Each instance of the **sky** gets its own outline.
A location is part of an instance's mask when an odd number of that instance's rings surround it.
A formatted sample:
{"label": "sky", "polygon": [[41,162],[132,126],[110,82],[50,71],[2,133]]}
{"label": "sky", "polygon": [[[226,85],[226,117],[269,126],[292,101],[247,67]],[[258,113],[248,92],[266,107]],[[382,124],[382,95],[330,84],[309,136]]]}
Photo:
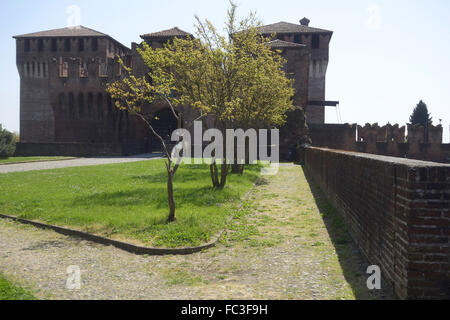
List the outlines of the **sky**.
{"label": "sky", "polygon": [[[450,92],[448,76],[450,72],[450,2],[446,0],[413,1],[401,0],[279,0],[275,1],[259,0],[236,0],[240,17],[254,10],[265,25],[281,21],[296,23],[305,16],[311,20],[310,26],[335,31],[330,46],[330,60],[327,77],[327,100],[340,100],[340,119],[336,108],[327,108],[326,117],[328,123],[353,123],[406,124],[414,107],[421,99],[426,102],[436,125],[442,120],[444,131],[444,142],[449,142],[450,122]],[[175,27],[194,33],[195,14],[208,19],[221,29],[224,25],[229,0],[128,0],[69,0],[3,0],[0,12],[0,69],[2,73],[0,80],[0,123],[9,130],[19,132],[19,78],[15,62],[16,53],[14,35],[65,27],[70,23],[76,22],[73,8],[79,8],[81,25],[106,33],[130,48],[132,42],[140,42],[139,35]]]}

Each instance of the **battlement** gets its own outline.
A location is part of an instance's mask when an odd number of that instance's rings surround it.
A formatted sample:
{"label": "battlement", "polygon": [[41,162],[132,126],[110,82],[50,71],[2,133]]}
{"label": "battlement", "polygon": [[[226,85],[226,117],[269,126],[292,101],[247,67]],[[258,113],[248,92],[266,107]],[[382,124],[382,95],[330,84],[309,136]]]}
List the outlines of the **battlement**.
{"label": "battlement", "polygon": [[383,126],[376,124],[367,124],[363,127],[359,125],[344,124],[342,125],[336,124],[310,125],[310,134],[313,145],[317,147],[324,147],[343,150],[398,157],[437,162],[446,163],[450,163],[450,144],[443,144],[443,128],[441,125],[425,127],[418,125],[410,125],[404,126],[388,124]]}

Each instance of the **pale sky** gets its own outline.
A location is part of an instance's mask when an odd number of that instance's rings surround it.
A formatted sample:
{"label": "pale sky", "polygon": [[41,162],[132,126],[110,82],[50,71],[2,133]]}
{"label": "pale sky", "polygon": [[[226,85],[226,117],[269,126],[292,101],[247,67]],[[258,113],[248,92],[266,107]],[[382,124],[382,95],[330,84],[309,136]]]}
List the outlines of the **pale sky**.
{"label": "pale sky", "polygon": [[[450,71],[450,2],[446,0],[413,1],[399,0],[318,0],[312,1],[294,0],[238,0],[240,16],[246,15],[252,9],[266,25],[281,21],[298,23],[301,18],[308,17],[311,21],[311,26],[334,31],[330,51],[330,61],[327,78],[327,100],[340,100],[340,111],[343,123],[398,123],[403,125],[407,122],[415,104],[421,99],[427,103],[435,124],[441,119],[444,126],[444,141],[449,143],[450,109],[450,90],[448,82]],[[0,121],[8,130],[19,131],[19,78],[15,63],[15,41],[11,38],[14,35],[66,27],[70,16],[67,9],[74,4],[80,8],[80,21],[82,25],[108,34],[128,47],[134,42],[140,42],[139,34],[163,30],[176,26],[194,34],[194,14],[210,20],[221,29],[226,18],[228,0],[170,0],[166,1],[142,0],[119,1],[115,0],[42,0],[38,1],[20,0],[3,0],[0,15],[0,38],[2,45],[0,64],[2,75],[0,79]],[[327,111],[326,122],[338,123],[336,110],[330,107]]]}

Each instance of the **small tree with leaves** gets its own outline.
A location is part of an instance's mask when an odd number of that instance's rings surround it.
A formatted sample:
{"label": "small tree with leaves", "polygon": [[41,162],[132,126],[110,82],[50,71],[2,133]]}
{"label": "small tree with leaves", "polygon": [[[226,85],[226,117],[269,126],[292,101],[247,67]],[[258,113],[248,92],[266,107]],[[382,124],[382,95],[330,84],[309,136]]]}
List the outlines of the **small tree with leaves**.
{"label": "small tree with leaves", "polygon": [[14,153],[16,148],[16,144],[18,141],[17,135],[1,127],[3,126],[0,123],[0,158],[7,158],[11,156],[13,156]]}
{"label": "small tree with leaves", "polygon": [[[145,63],[151,69],[161,69],[165,78],[170,80],[175,92],[172,102],[177,106],[182,105],[191,106],[200,113],[206,129],[219,129],[226,138],[225,130],[237,128],[260,128],[283,124],[288,110],[293,110],[292,97],[294,95],[293,80],[287,79],[284,69],[285,61],[278,52],[273,51],[268,44],[271,39],[262,36],[258,31],[260,24],[253,13],[238,22],[236,16],[236,5],[230,1],[231,7],[228,13],[228,21],[225,29],[227,36],[221,35],[210,21],[197,18],[197,39],[176,39],[161,49],[153,49],[145,43],[141,54]],[[221,161],[220,175],[215,159],[210,167],[212,183],[215,188],[225,187],[230,166],[225,157]],[[165,60],[155,60],[156,51],[164,52]],[[207,117],[214,121],[206,121]]]}
{"label": "small tree with leaves", "polygon": [[420,101],[416,106],[411,116],[410,117],[410,123],[413,125],[421,125],[425,127],[426,127],[432,124],[432,119],[431,115],[428,111],[427,105],[421,100]]}
{"label": "small tree with leaves", "polygon": [[182,158],[174,159],[163,137],[160,136],[152,125],[152,113],[151,106],[158,102],[163,102],[169,106],[174,116],[178,121],[178,127],[181,127],[180,117],[174,107],[170,100],[174,88],[170,77],[166,77],[161,68],[167,59],[163,51],[154,51],[152,59],[161,63],[155,63],[149,74],[151,81],[150,83],[145,76],[139,77],[134,76],[131,68],[127,67],[120,58],[119,62],[125,70],[126,75],[123,79],[107,85],[107,91],[111,97],[115,102],[115,106],[121,110],[125,110],[141,119],[148,127],[156,138],[161,142],[166,159],[165,163],[168,177],[167,189],[168,193],[169,213],[168,222],[173,222],[176,220],[175,211],[174,188],[173,183],[175,175],[181,163]]}

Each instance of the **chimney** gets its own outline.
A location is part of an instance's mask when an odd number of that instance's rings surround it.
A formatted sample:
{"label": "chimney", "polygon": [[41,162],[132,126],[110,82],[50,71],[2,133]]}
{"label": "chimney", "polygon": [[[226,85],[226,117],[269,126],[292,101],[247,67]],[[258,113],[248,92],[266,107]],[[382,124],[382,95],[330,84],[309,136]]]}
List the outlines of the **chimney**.
{"label": "chimney", "polygon": [[301,21],[300,19],[300,24],[304,26],[309,26],[310,21],[309,19],[305,17],[305,19],[304,17]]}

